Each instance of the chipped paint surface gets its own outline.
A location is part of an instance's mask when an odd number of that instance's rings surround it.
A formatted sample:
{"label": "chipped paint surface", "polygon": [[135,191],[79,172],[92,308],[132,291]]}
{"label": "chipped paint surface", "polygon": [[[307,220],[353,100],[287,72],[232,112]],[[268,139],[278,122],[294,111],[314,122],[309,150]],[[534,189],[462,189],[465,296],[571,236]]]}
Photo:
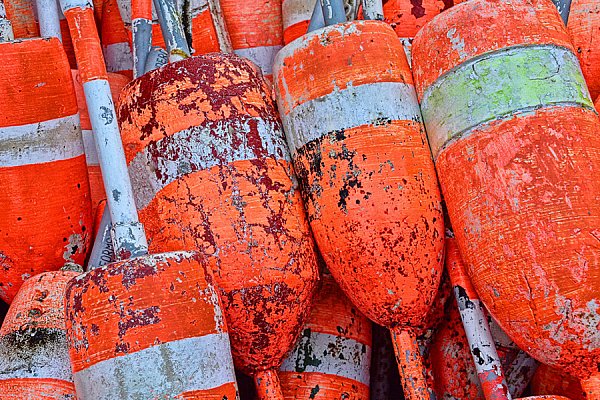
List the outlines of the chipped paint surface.
{"label": "chipped paint surface", "polygon": [[384,21],[391,25],[399,37],[408,38],[412,39],[421,28],[434,17],[444,10],[461,1],[458,0],[388,0],[383,3]]}
{"label": "chipped paint surface", "polygon": [[207,55],[169,65],[145,75],[126,87],[119,110],[123,138],[131,172],[145,168],[154,174],[149,181],[155,183],[151,189],[134,179],[136,192],[149,201],[146,206],[140,202],[140,217],[152,239],[150,250],[163,251],[181,248],[196,249],[219,257],[213,273],[220,287],[227,321],[231,328],[232,349],[236,365],[247,373],[278,367],[301,330],[318,276],[313,245],[293,170],[285,144],[281,125],[266,82],[251,64],[234,55]]}
{"label": "chipped paint surface", "polygon": [[329,399],[368,400],[371,357],[371,323],[346,297],[330,275],[325,273],[323,279],[323,284],[316,295],[310,316],[296,345],[282,365],[279,371],[284,397],[290,400],[305,399],[325,400]]}
{"label": "chipped paint surface", "polygon": [[[515,108],[509,115],[476,125],[469,134],[446,147],[435,160],[438,174],[460,250],[475,288],[490,312],[514,341],[538,360],[584,379],[597,372],[600,353],[597,306],[600,299],[600,256],[598,244],[600,219],[600,182],[590,178],[600,170],[598,116],[594,110],[575,104],[545,104],[541,98],[539,106],[525,112]],[[508,2],[473,0],[452,8],[424,28],[414,41],[413,58],[417,92],[421,95],[445,73],[485,53],[509,47],[550,45],[573,50],[561,19],[552,3],[540,0]],[[459,30],[467,56],[461,56],[444,35],[450,28]],[[489,34],[500,30],[507,33],[489,41]],[[570,84],[564,87],[565,92],[573,89]]]}
{"label": "chipped paint surface", "polygon": [[593,100],[600,95],[600,37],[597,33],[600,26],[600,3],[589,0],[573,0],[570,7],[567,26],[569,34],[575,49],[575,53],[579,59],[583,75],[585,78]]}
{"label": "chipped paint surface", "polygon": [[47,39],[32,39],[0,44],[0,61],[7,65],[22,65],[24,68],[10,68],[0,84],[0,96],[2,103],[0,117],[0,131],[3,139],[0,145],[0,185],[3,189],[0,195],[0,298],[10,303],[24,279],[44,271],[59,269],[68,260],[83,264],[89,248],[92,224],[89,189],[76,101],[68,61],[57,38]]}
{"label": "chipped paint surface", "polygon": [[[67,336],[77,392],[91,393],[93,398],[112,398],[116,392],[122,398],[139,395],[149,389],[148,382],[156,382],[152,394],[158,397],[180,395],[184,397],[195,391],[199,399],[206,389],[206,397],[227,395],[235,384],[226,326],[214,286],[210,265],[216,262],[214,258],[186,252],[175,252],[136,258],[107,265],[91,271],[73,280],[67,288],[66,312],[67,316]],[[188,368],[194,359],[201,360],[210,353],[213,363],[198,363],[195,375]],[[110,385],[101,382],[109,372],[115,379]],[[207,348],[198,342],[204,340],[213,344]]]}

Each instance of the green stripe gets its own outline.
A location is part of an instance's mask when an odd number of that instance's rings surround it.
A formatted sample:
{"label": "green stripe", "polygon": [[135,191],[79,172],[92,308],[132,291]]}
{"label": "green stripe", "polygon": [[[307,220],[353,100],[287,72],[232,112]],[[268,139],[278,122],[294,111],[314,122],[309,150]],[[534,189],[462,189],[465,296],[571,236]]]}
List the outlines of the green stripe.
{"label": "green stripe", "polygon": [[421,104],[422,112],[433,154],[435,158],[444,145],[452,139],[464,135],[469,129],[486,122],[509,116],[521,110],[533,109],[561,103],[573,103],[593,108],[593,104],[583,77],[577,58],[570,50],[550,45],[503,49],[466,62],[441,77],[425,91]]}

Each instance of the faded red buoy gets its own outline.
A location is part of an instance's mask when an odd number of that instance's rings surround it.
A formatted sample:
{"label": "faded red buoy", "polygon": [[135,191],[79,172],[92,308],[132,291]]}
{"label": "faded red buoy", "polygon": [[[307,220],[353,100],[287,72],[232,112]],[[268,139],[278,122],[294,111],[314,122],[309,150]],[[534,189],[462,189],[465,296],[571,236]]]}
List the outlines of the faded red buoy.
{"label": "faded red buoy", "polygon": [[443,256],[443,219],[434,168],[421,121],[409,67],[403,49],[394,32],[387,24],[376,21],[356,21],[330,26],[310,33],[284,47],[279,53],[274,64],[274,79],[277,99],[296,171],[300,180],[312,230],[329,270],[351,301],[372,320],[393,329],[398,362],[403,369],[405,393],[427,399],[415,329],[421,326],[435,297],[440,281]]}
{"label": "faded red buoy", "polygon": [[600,38],[597,33],[600,28],[600,3],[590,0],[572,0],[567,26],[576,54],[580,62],[581,69],[586,80],[592,99],[596,99],[600,94]]}
{"label": "faded red buoy", "polygon": [[[79,112],[83,141],[85,152],[90,188],[92,211],[92,216],[97,217],[96,210],[100,202],[106,199],[103,183],[91,124],[87,110],[87,106],[80,76],[78,70],[72,70],[73,79]],[[113,100],[116,104],[122,88],[131,80],[122,74],[109,73],[108,78]]]}
{"label": "faded red buoy", "polygon": [[124,89],[118,111],[124,145],[139,212],[151,240],[150,250],[167,251],[177,248],[195,249],[217,255],[219,260],[214,271],[231,334],[235,365],[261,383],[272,384],[277,369],[302,328],[318,276],[313,244],[278,117],[266,82],[252,64],[234,55],[212,54],[186,59],[150,72],[135,80]]}
{"label": "faded red buoy", "polygon": [[531,383],[531,392],[536,395],[552,394],[555,395],[567,396],[572,400],[585,400],[586,396],[581,387],[579,380],[573,377],[566,375],[559,370],[543,364],[538,367]]}
{"label": "faded red buoy", "polygon": [[62,400],[75,398],[75,389],[72,378],[67,345],[64,305],[65,291],[68,282],[82,272],[81,267],[77,269],[56,271],[39,274],[26,281],[17,294],[10,308],[0,331],[0,398],[6,399],[39,400]]}
{"label": "faded red buoy", "polygon": [[348,300],[330,275],[326,273],[323,278],[321,287],[316,295],[310,315],[295,347],[283,363],[279,371],[284,398],[291,400],[313,399],[318,400],[336,399],[369,400],[370,367],[372,342],[371,329],[371,322]]}
{"label": "faded red buoy", "polygon": [[249,59],[259,66],[266,77],[270,78],[272,74],[272,68],[274,57],[283,45],[283,36],[281,0],[246,0],[242,2],[235,0],[220,0],[226,24],[234,51],[238,55]]}
{"label": "faded red buoy", "polygon": [[600,302],[600,256],[597,244],[600,234],[600,180],[589,178],[600,171],[598,119],[581,73],[578,61],[560,16],[551,2],[542,0],[504,2],[495,0],[472,0],[454,7],[435,18],[418,33],[413,45],[413,69],[422,111],[445,200],[459,246],[475,289],[493,316],[517,345],[539,360],[590,381],[589,397],[596,399],[600,392],[592,389],[600,358],[600,335],[597,309]]}
{"label": "faded red buoy", "polygon": [[0,117],[1,146],[0,151],[0,201],[2,205],[0,213],[0,298],[10,303],[24,280],[41,272],[59,269],[67,261],[84,263],[91,235],[92,221],[88,179],[76,100],[68,61],[58,39],[52,38],[0,43],[0,64],[7,66],[4,78],[0,81],[0,99],[2,106]]}

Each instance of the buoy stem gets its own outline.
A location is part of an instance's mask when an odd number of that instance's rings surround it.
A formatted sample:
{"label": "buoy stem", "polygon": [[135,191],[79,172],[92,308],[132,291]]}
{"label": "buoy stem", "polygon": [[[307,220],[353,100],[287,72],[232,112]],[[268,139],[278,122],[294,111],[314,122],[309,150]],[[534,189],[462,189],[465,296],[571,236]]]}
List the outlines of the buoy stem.
{"label": "buoy stem", "polygon": [[191,53],[184,33],[182,24],[175,8],[175,2],[167,0],[154,0],[154,2],[158,15],[162,33],[169,55],[169,61],[174,62],[185,59],[190,57]]}
{"label": "buoy stem", "polygon": [[14,40],[14,35],[12,25],[10,21],[7,17],[5,8],[3,0],[0,0],[0,42],[6,42]]}
{"label": "buoy stem", "polygon": [[600,371],[593,374],[587,379],[581,381],[581,385],[586,395],[586,400],[600,400]]}
{"label": "buoy stem", "polygon": [[506,372],[506,377],[509,387],[509,393],[514,397],[520,397],[525,391],[532,379],[539,365],[537,361],[522,350],[517,353],[515,358],[507,369]]}
{"label": "buoy stem", "polygon": [[62,43],[62,37],[60,25],[60,17],[58,5],[58,0],[35,0],[38,18],[40,34],[43,37],[57,37]]}
{"label": "buoy stem", "polygon": [[226,25],[223,13],[221,7],[220,0],[208,0],[208,4],[210,13],[212,18],[214,28],[217,35],[217,39],[219,44],[219,48],[222,53],[233,53],[234,51],[230,36]]}
{"label": "buoy stem", "polygon": [[95,269],[115,261],[113,244],[111,238],[111,228],[110,213],[106,207],[103,211],[102,217],[98,227],[96,236],[87,265],[87,271]]}
{"label": "buoy stem", "polygon": [[363,8],[363,14],[365,20],[384,20],[383,9],[383,5],[382,0],[362,0]]}
{"label": "buoy stem", "polygon": [[320,0],[324,22],[326,27],[334,24],[343,23],[347,21],[346,16],[343,0]]}
{"label": "buoy stem", "polygon": [[132,28],[134,67],[133,72],[135,79],[145,73],[146,60],[151,49],[152,45],[152,0],[131,0],[131,7]]}
{"label": "buoy stem", "polygon": [[160,47],[152,47],[148,55],[147,54],[146,62],[144,70],[145,73],[161,67],[168,64],[169,58],[168,54],[165,50]]}
{"label": "buoy stem", "polygon": [[112,237],[117,259],[121,260],[147,254],[148,246],[143,226],[139,222],[122,143],[102,52],[94,18],[93,8],[90,0],[61,0],[61,5],[68,24],[81,77],[89,115],[93,131],[112,223]]}
{"label": "buoy stem", "polygon": [[280,382],[279,377],[276,371],[272,369],[261,371],[257,372],[254,376],[255,384],[257,391],[257,395],[259,400],[284,400]]}
{"label": "buoy stem", "polygon": [[435,396],[430,388],[428,387],[419,347],[416,340],[416,335],[412,331],[395,328],[390,330],[394,347],[396,358],[400,372],[405,400],[428,400],[435,399]]}
{"label": "buoy stem", "polygon": [[315,0],[315,4],[307,30],[307,32],[311,32],[318,29],[323,28],[325,24],[323,16],[323,11],[321,5],[321,0]]}
{"label": "buoy stem", "polygon": [[552,0],[558,10],[559,13],[565,25],[566,26],[568,22],[572,0]]}

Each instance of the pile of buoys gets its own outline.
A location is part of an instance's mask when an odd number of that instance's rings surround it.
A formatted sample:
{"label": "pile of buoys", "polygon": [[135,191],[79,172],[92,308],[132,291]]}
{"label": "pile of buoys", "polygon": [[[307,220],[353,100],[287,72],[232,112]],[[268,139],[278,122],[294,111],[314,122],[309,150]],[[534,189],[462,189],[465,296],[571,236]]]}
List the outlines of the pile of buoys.
{"label": "pile of buoys", "polygon": [[574,49],[559,14],[551,2],[543,0],[506,2],[493,0],[472,0],[456,6],[435,18],[418,33],[413,45],[413,70],[424,119],[441,186],[459,246],[475,289],[493,316],[516,343],[538,360],[581,378],[589,398],[597,398],[600,354],[595,304],[599,301],[600,270],[596,227],[600,225],[600,181],[588,178],[600,170],[598,119],[583,78]]}

